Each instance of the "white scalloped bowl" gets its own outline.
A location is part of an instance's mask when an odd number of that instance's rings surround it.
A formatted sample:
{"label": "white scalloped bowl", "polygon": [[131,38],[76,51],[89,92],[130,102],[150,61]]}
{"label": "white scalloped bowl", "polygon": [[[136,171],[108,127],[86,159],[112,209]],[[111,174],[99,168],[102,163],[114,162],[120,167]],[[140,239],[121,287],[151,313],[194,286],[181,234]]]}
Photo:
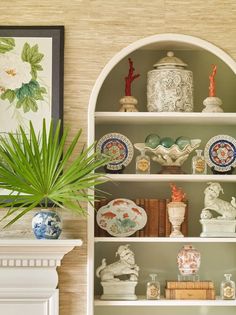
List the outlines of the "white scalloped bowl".
{"label": "white scalloped bowl", "polygon": [[140,151],[145,150],[145,152],[147,152],[151,154],[151,156],[152,160],[158,162],[160,165],[165,166],[181,166],[187,159],[190,153],[199,147],[201,143],[201,139],[192,139],[191,141],[190,139],[190,144],[188,144],[182,149],[181,150],[177,144],[172,145],[169,149],[163,146],[164,145],[159,145],[155,148],[154,149],[144,145],[146,144],[144,143],[136,143],[135,142],[134,147]]}

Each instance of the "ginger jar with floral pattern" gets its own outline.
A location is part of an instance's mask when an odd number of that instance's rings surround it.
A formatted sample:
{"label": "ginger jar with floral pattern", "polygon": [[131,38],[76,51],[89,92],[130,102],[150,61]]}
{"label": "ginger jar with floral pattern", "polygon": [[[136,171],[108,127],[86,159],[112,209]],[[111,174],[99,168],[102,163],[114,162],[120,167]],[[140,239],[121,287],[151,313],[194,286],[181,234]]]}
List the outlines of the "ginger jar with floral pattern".
{"label": "ginger jar with floral pattern", "polygon": [[200,252],[191,245],[184,245],[180,250],[178,253],[177,257],[177,261],[178,267],[180,274],[184,276],[187,275],[193,275],[197,274],[200,267],[201,258],[200,253]]}
{"label": "ginger jar with floral pattern", "polygon": [[189,112],[193,111],[193,76],[192,71],[186,69],[187,65],[180,59],[174,56],[174,52],[169,51],[166,56],[153,65],[154,69],[148,72],[147,79],[147,108],[149,112]]}

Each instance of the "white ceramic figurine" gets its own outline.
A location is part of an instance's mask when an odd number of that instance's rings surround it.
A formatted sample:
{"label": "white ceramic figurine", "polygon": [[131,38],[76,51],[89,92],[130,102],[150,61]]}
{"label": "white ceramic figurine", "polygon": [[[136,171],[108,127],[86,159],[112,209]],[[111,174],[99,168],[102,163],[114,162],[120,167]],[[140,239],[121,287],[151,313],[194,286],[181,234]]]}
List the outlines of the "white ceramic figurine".
{"label": "white ceramic figurine", "polygon": [[[233,196],[231,202],[228,202],[219,198],[220,193],[224,193],[223,189],[219,183],[208,183],[208,185],[204,192],[205,194],[204,203],[204,207],[202,211],[200,216],[201,218],[200,222],[202,225],[202,233],[199,235],[202,237],[236,237],[236,219],[235,221],[236,213],[236,204],[235,199]],[[214,212],[221,215],[214,218],[213,216]]]}
{"label": "white ceramic figurine", "polygon": [[120,258],[119,260],[109,265],[106,264],[106,258],[102,259],[102,265],[97,268],[96,273],[97,277],[101,278],[101,281],[120,281],[119,276],[125,275],[129,275],[129,280],[132,281],[137,281],[139,268],[135,263],[134,254],[130,248],[129,249],[129,245],[120,245],[116,253]]}
{"label": "white ceramic figurine", "polygon": [[101,284],[103,288],[103,294],[100,299],[109,300],[135,300],[138,298],[135,294],[135,288],[137,284],[138,277],[139,271],[139,267],[135,263],[134,254],[128,244],[119,246],[115,256],[119,256],[119,260],[109,265],[106,264],[106,258],[102,259],[102,263],[96,270],[96,274],[98,278],[101,278]]}
{"label": "white ceramic figurine", "polygon": [[220,214],[221,215],[217,218],[220,219],[235,219],[236,215],[236,204],[235,199],[233,196],[231,202],[228,202],[223,200],[219,198],[220,193],[224,193],[223,189],[219,183],[209,183],[209,186],[205,189],[204,194],[205,192],[204,205],[206,207],[202,210],[213,210]]}

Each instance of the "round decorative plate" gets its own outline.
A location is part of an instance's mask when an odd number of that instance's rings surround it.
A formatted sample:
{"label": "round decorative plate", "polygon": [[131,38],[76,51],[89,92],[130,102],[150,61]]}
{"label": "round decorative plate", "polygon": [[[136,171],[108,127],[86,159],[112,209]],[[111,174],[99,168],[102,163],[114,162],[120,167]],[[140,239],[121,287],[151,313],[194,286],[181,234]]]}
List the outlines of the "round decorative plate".
{"label": "round decorative plate", "polygon": [[96,219],[99,227],[107,231],[110,235],[114,236],[121,237],[129,236],[133,234],[138,230],[142,229],[145,225],[147,221],[147,215],[144,209],[136,205],[132,200],[121,198],[115,199],[111,201],[106,205],[100,208],[97,212]]}
{"label": "round decorative plate", "polygon": [[131,161],[133,157],[134,152],[132,143],[130,141],[127,137],[119,133],[109,133],[105,135],[98,141],[97,146],[98,147],[96,147],[99,152],[107,155],[111,157],[111,161],[106,166],[108,170],[120,170],[127,166]]}
{"label": "round decorative plate", "polygon": [[226,135],[217,135],[219,136],[212,137],[207,143],[204,152],[204,154],[207,164],[216,171],[219,172],[226,172],[230,171],[232,167],[235,167],[236,163],[236,139],[230,136]]}

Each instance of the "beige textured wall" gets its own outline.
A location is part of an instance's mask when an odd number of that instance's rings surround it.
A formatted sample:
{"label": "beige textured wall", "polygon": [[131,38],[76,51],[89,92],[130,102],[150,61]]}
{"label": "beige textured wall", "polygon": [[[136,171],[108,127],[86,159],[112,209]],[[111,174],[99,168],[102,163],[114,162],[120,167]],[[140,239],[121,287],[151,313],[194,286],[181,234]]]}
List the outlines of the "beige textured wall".
{"label": "beige textured wall", "polygon": [[[154,34],[170,32],[186,34],[196,36],[209,41],[223,49],[236,59],[236,0],[147,0],[39,0],[1,0],[0,25],[65,25],[65,95],[64,123],[71,126],[71,135],[81,126],[84,130],[83,140],[86,141],[87,118],[87,106],[92,87],[101,70],[114,54],[129,44],[141,38]],[[86,314],[86,220],[67,216],[66,224],[69,232],[65,236],[82,237],[85,242],[83,247],[76,249],[65,257],[60,271],[60,288],[61,292],[60,315],[75,315]],[[20,228],[14,228],[14,232],[23,235],[23,230],[27,225],[26,218]]]}

